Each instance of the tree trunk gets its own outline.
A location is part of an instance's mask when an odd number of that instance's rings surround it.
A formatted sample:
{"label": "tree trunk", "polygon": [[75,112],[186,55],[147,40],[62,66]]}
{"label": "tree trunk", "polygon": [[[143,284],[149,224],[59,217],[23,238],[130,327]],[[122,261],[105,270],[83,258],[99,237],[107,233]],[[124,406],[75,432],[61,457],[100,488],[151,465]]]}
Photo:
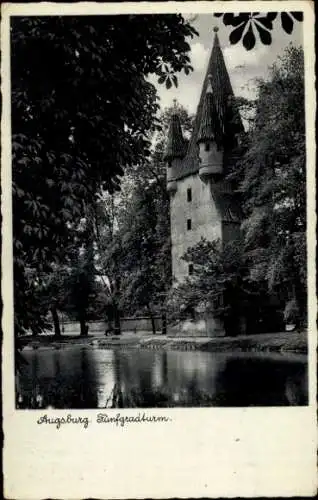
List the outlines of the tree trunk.
{"label": "tree trunk", "polygon": [[167,333],[167,319],[166,314],[164,311],[162,314],[162,335],[166,335]]}
{"label": "tree trunk", "polygon": [[82,314],[79,320],[80,324],[80,336],[85,337],[89,336],[88,335],[88,325],[86,325],[85,316],[83,315]]}
{"label": "tree trunk", "polygon": [[53,320],[54,328],[54,336],[59,338],[60,336],[61,338],[61,332],[59,318],[56,307],[54,306],[51,307],[51,312]]}
{"label": "tree trunk", "polygon": [[114,304],[114,334],[116,335],[120,335],[121,333],[120,317],[120,313],[118,308],[116,304]]}
{"label": "tree trunk", "polygon": [[161,360],[161,385],[166,386],[167,386],[168,382],[168,369],[167,356],[167,352],[165,349],[162,353]]}
{"label": "tree trunk", "polygon": [[147,309],[148,309],[151,321],[152,328],[152,332],[155,336],[156,332],[156,329],[154,317],[150,306],[151,305],[147,304]]}

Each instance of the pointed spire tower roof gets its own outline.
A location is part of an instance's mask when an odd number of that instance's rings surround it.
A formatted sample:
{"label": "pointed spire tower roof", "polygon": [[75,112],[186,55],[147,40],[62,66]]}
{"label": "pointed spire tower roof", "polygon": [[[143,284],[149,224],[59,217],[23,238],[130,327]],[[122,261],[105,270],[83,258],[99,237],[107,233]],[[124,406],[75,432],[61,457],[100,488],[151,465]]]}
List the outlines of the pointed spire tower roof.
{"label": "pointed spire tower roof", "polygon": [[181,125],[175,101],[174,104],[174,110],[171,119],[169,128],[168,135],[167,143],[164,156],[164,160],[172,160],[178,158],[183,158],[186,153],[185,146],[185,142],[183,137]]}
{"label": "pointed spire tower roof", "polygon": [[[202,88],[201,94],[198,106],[192,135],[188,147],[187,153],[177,174],[177,178],[181,178],[190,175],[198,171],[198,140],[204,128],[208,123],[210,118],[208,118],[207,113],[209,114],[208,107],[205,105],[206,101],[211,101],[216,114],[214,120],[214,127],[218,127],[214,131],[220,138],[224,137],[228,127],[227,120],[230,98],[234,96],[233,90],[225,63],[217,32],[218,28],[214,27],[214,42]],[[231,113],[239,125],[243,130],[243,126],[237,110],[232,108]],[[211,86],[212,94],[210,91]]]}

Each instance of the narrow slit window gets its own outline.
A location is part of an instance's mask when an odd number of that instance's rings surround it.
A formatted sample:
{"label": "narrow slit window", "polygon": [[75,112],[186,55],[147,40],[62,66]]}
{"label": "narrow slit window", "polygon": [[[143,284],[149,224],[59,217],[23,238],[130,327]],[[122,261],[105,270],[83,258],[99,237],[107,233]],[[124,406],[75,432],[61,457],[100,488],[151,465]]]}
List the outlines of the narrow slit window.
{"label": "narrow slit window", "polygon": [[207,151],[207,153],[210,149],[210,143],[205,143],[205,151]]}
{"label": "narrow slit window", "polygon": [[192,223],[191,219],[187,219],[187,230],[191,230],[192,228]]}
{"label": "narrow slit window", "polygon": [[189,275],[193,275],[193,264],[191,264],[193,263],[189,264],[188,269],[188,273]]}
{"label": "narrow slit window", "polygon": [[187,190],[187,201],[190,202],[192,201],[192,190],[193,189],[189,188]]}

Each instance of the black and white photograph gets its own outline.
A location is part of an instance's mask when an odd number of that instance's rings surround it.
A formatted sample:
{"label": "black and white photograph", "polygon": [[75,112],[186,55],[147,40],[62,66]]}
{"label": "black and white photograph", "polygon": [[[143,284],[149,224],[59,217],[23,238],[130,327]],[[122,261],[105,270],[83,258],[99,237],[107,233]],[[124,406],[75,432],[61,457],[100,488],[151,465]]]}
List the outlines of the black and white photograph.
{"label": "black and white photograph", "polygon": [[316,402],[317,340],[315,162],[315,87],[314,14],[309,1],[277,2],[28,2],[1,4],[1,88],[3,100],[1,123],[2,302],[3,452],[4,497],[25,500],[94,498],[98,499],[307,497],[316,494],[317,449]]}
{"label": "black and white photograph", "polygon": [[306,197],[306,150],[303,12],[280,12],[181,14],[14,16],[10,18],[13,248],[15,365],[15,409],[84,409],[284,406],[308,405]]}

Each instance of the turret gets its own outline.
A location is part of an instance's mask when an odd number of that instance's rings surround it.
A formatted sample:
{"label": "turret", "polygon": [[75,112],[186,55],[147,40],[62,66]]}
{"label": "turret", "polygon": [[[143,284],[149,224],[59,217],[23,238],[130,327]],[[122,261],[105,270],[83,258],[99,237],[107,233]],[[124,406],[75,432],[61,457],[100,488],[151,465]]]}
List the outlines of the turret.
{"label": "turret", "polygon": [[218,177],[223,173],[223,149],[222,138],[220,132],[220,126],[212,84],[212,77],[209,73],[208,78],[208,82],[204,99],[202,113],[202,118],[197,139],[197,143],[199,147],[199,156],[200,162],[199,175],[202,180]]}
{"label": "turret", "polygon": [[177,191],[177,184],[176,180],[181,166],[182,160],[185,155],[185,142],[183,136],[180,122],[179,117],[177,113],[173,113],[171,117],[170,127],[169,128],[167,144],[165,152],[164,159],[167,165],[167,191],[173,194]]}

